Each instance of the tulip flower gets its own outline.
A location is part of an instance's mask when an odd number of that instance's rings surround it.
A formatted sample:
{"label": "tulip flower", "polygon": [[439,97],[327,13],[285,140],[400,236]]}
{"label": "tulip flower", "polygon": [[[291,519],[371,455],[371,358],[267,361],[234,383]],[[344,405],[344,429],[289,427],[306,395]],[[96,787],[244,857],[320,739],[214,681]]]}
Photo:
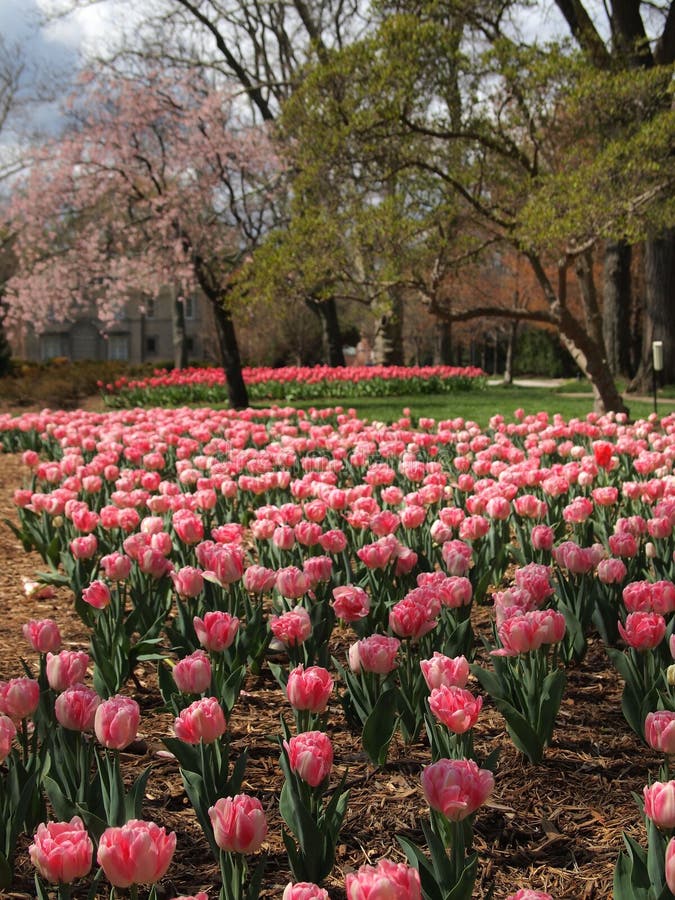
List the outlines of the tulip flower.
{"label": "tulip flower", "polygon": [[87,875],[92,868],[93,844],[80,817],[76,816],[68,822],[48,822],[39,825],[29,848],[29,855],[32,863],[44,879],[53,883],[68,884]]}
{"label": "tulip flower", "polygon": [[110,883],[115,887],[124,888],[140,884],[154,884],[164,876],[171,862],[176,846],[176,835],[153,822],[131,819],[122,826],[107,828],[101,836],[97,854],[97,860]]}
{"label": "tulip flower", "polygon": [[385,897],[389,900],[421,900],[421,887],[419,874],[417,870],[402,863],[395,863],[384,858],[375,866],[363,865],[354,873],[348,873],[345,879],[345,885],[347,900],[378,900]]}

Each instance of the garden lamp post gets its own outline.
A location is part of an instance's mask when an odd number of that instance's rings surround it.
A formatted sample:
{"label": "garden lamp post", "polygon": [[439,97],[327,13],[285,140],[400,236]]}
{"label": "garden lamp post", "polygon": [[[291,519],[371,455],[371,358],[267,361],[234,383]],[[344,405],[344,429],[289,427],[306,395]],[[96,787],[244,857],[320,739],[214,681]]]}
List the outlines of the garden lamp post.
{"label": "garden lamp post", "polygon": [[657,373],[663,370],[663,341],[652,341],[653,365],[653,386],[654,408],[654,412],[657,413]]}

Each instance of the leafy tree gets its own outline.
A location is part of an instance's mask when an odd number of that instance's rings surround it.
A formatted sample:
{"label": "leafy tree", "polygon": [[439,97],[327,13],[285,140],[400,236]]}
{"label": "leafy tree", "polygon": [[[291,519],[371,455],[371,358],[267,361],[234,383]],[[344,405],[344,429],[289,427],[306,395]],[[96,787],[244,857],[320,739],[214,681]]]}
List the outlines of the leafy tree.
{"label": "leafy tree", "polygon": [[[602,408],[624,409],[607,362],[593,251],[600,240],[631,228],[631,236],[644,234],[656,223],[672,221],[671,160],[672,113],[662,109],[667,80],[662,69],[643,79],[605,79],[615,101],[606,112],[616,136],[612,144],[587,127],[593,112],[581,102],[598,90],[597,74],[583,56],[562,43],[527,47],[505,34],[494,2],[475,4],[420,2],[400,13],[389,3],[377,31],[320,61],[285,106],[285,117],[295,141],[303,200],[331,197],[330,211],[357,231],[395,196],[396,215],[381,232],[395,237],[376,246],[381,272],[388,272],[378,283],[410,284],[415,265],[410,250],[426,261],[427,280],[459,263],[511,247],[528,263],[544,302],[529,308],[481,306],[444,312],[450,322],[497,314],[517,321],[527,319],[553,324],[579,367],[589,376]],[[560,191],[567,202],[571,183],[582,184],[577,206],[571,204],[568,218],[557,216],[556,197]],[[591,163],[601,150],[604,190],[595,191]],[[419,243],[397,237],[416,228],[427,238]],[[580,237],[573,224],[575,211],[588,232]],[[636,151],[645,166],[625,164]],[[654,117],[644,110],[646,98],[660,113]],[[320,204],[302,214],[308,220]],[[611,113],[622,109],[623,121]],[[426,202],[428,216],[419,215]]]}
{"label": "leafy tree", "polygon": [[149,70],[144,78],[115,76],[84,79],[76,98],[71,98],[72,127],[59,139],[43,147],[11,209],[18,234],[15,243],[18,271],[8,284],[7,327],[17,329],[30,323],[40,332],[50,319],[68,320],[95,301],[102,328],[109,328],[133,294],[156,294],[162,284],[179,283],[185,292],[201,289],[213,308],[223,366],[226,371],[231,405],[240,407],[248,404],[228,295],[239,266],[272,223],[279,164],[265,128],[240,122],[235,91],[211,88],[198,73],[188,73],[179,82]]}
{"label": "leafy tree", "polygon": [[[600,184],[608,187],[614,173],[619,194],[609,204],[609,218],[615,220],[608,236],[605,279],[605,328],[608,341],[624,338],[619,322],[629,320],[631,245],[642,241],[646,292],[641,365],[633,387],[645,386],[651,371],[651,340],[663,340],[667,380],[675,381],[675,310],[672,300],[675,284],[675,233],[672,197],[672,68],[675,61],[675,9],[671,2],[644,3],[637,0],[615,0],[603,5],[609,38],[592,16],[590,4],[581,0],[556,0],[556,4],[587,63],[597,72],[595,98],[608,101],[601,116],[603,145],[599,159],[587,161],[588,175],[582,178],[593,190],[585,194],[587,208],[596,214],[607,197],[596,196],[594,174],[601,173]],[[579,206],[576,190],[566,196],[570,207]],[[610,358],[619,359],[618,349],[610,345]],[[617,206],[625,217],[625,228],[621,229],[621,215],[616,216]],[[631,227],[637,217],[642,227]]]}

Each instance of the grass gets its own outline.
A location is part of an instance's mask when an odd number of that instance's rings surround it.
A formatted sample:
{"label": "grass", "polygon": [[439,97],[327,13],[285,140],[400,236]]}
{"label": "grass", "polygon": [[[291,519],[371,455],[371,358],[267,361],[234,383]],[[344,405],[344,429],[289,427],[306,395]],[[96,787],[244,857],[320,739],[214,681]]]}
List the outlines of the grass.
{"label": "grass", "polygon": [[[374,398],[334,399],[326,398],[320,401],[297,401],[287,404],[300,408],[341,406],[345,409],[354,407],[360,416],[373,420],[392,422],[400,417],[404,408],[409,408],[414,419],[424,416],[440,420],[459,417],[476,422],[484,428],[492,416],[499,413],[508,421],[513,421],[515,409],[522,408],[527,415],[545,411],[552,416],[558,412],[566,419],[583,418],[594,409],[591,395],[566,396],[549,388],[541,388],[499,385],[490,387],[484,391],[469,391],[438,395],[407,395],[391,398]],[[639,401],[628,398],[627,402],[632,419],[644,418],[653,412],[653,402]],[[675,402],[659,395],[658,410],[660,416],[675,410]],[[264,403],[255,403],[256,407],[265,407]]]}

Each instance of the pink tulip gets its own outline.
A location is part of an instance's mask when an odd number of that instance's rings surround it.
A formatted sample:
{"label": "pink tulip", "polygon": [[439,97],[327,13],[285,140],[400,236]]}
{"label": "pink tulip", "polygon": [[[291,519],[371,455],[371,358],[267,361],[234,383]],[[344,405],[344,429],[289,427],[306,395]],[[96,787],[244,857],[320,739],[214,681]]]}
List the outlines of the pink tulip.
{"label": "pink tulip", "polygon": [[469,664],[464,656],[450,658],[435,650],[432,659],[420,660],[420,667],[430,691],[445,686],[465,687],[470,673]]}
{"label": "pink tulip", "polygon": [[347,900],[421,900],[421,887],[419,875],[417,870],[402,863],[395,863],[384,858],[376,866],[362,865],[357,872],[347,874],[345,881],[346,894]]}
{"label": "pink tulip", "polygon": [[288,646],[296,646],[304,642],[311,635],[312,629],[309,613],[302,606],[298,606],[293,609],[279,616],[271,616],[269,620],[269,626],[275,638]]}
{"label": "pink tulip", "polygon": [[94,725],[94,731],[99,742],[105,747],[112,749],[124,749],[136,739],[138,727],[140,720],[140,709],[138,703],[130,697],[118,695],[100,703],[96,711]]}
{"label": "pink tulip", "polygon": [[387,674],[397,667],[396,656],[401,642],[396,638],[378,634],[374,634],[353,644],[350,649],[350,668],[357,672],[361,670],[383,675]]}
{"label": "pink tulip", "polygon": [[78,560],[85,560],[93,558],[98,548],[98,543],[95,535],[91,534],[74,538],[70,543],[69,547],[74,558]]}
{"label": "pink tulip", "polygon": [[614,534],[609,536],[608,541],[610,552],[618,557],[628,558],[632,558],[636,556],[638,551],[638,543],[635,537],[631,534],[627,532]]}
{"label": "pink tulip", "polygon": [[494,778],[492,772],[479,768],[473,760],[442,759],[424,768],[421,776],[423,791],[430,807],[436,810],[452,821],[459,821],[470,815],[486,801],[494,786]]}
{"label": "pink tulip", "polygon": [[336,616],[344,621],[348,623],[358,620],[367,616],[370,609],[370,599],[365,591],[361,588],[351,585],[344,585],[333,589],[332,593],[334,598],[333,607]]}
{"label": "pink tulip", "polygon": [[55,652],[61,646],[61,636],[57,623],[50,619],[42,620],[30,620],[22,626],[22,630],[23,636],[31,646],[33,650],[39,653]]}
{"label": "pink tulip", "polygon": [[329,556],[319,555],[308,558],[303,564],[303,571],[309,582],[310,590],[314,590],[318,584],[329,582],[332,576],[332,571],[333,563]]}
{"label": "pink tulip", "polygon": [[181,597],[186,598],[192,598],[196,597],[201,593],[204,583],[203,575],[201,570],[190,566],[185,566],[178,570],[170,573],[170,576],[177,594]]}
{"label": "pink tulip", "polygon": [[212,574],[221,585],[228,585],[238,581],[243,577],[245,562],[244,551],[240,545],[235,543],[227,544],[218,544],[211,541],[206,541],[196,547],[196,555],[200,566]]}
{"label": "pink tulip", "polygon": [[417,596],[411,596],[412,592],[391,607],[389,615],[389,625],[392,631],[398,636],[417,640],[434,629],[437,624],[436,618],[428,603]]}
{"label": "pink tulip", "polygon": [[137,563],[140,571],[155,580],[159,580],[166,575],[172,570],[172,565],[161,551],[152,547],[146,547],[138,553]]}
{"label": "pink tulip", "polygon": [[167,833],[165,828],[161,828],[155,823],[132,819],[120,827],[109,827],[102,833],[98,849],[97,860],[111,884],[116,887],[125,888],[138,884],[154,884],[164,876],[171,862],[176,846],[176,836],[174,832]]}
{"label": "pink tulip", "polygon": [[448,575],[465,576],[472,564],[472,556],[473,552],[470,545],[461,540],[451,540],[445,542],[442,546],[442,556]]}
{"label": "pink tulip", "polygon": [[172,672],[175,684],[180,692],[190,694],[202,694],[210,687],[212,673],[211,664],[206,653],[202,650],[197,650],[176,663]]}
{"label": "pink tulip", "polygon": [[671,893],[675,893],[675,838],[671,838],[666,848],[665,861],[665,876],[667,885]]}
{"label": "pink tulip", "polygon": [[357,555],[367,568],[372,569],[384,569],[395,557],[398,541],[391,535],[379,539],[375,542],[367,545],[357,550]]}
{"label": "pink tulip", "polygon": [[647,714],[645,722],[645,737],[647,742],[651,748],[669,755],[675,753],[675,713],[667,710],[661,710]]}
{"label": "pink tulip", "polygon": [[46,662],[46,673],[48,682],[51,689],[58,692],[70,687],[75,684],[80,683],[84,680],[90,660],[89,655],[83,651],[76,651],[64,650],[57,654],[47,653]]}
{"label": "pink tulip", "polygon": [[16,733],[16,726],[10,717],[6,715],[0,715],[0,763],[4,762],[10,753],[12,748],[12,743]]}
{"label": "pink tulip", "polygon": [[296,883],[290,882],[285,887],[281,900],[329,900],[328,892],[324,889],[313,883],[307,882],[300,882]]}
{"label": "pink tulip", "polygon": [[454,733],[461,734],[469,730],[475,725],[483,703],[482,697],[476,697],[467,690],[456,686],[443,685],[432,690],[429,699],[429,707],[438,720]]}
{"label": "pink tulip", "polygon": [[342,531],[338,529],[331,529],[320,536],[319,543],[324,551],[333,554],[337,554],[342,552],[346,549],[347,543],[346,537]]}
{"label": "pink tulip", "polygon": [[675,781],[671,780],[665,783],[655,782],[643,789],[645,815],[653,821],[660,829],[675,829]]}
{"label": "pink tulip", "polygon": [[29,848],[31,862],[44,879],[52,883],[68,884],[87,875],[92,867],[93,844],[80,818],[76,816],[68,822],[48,822],[39,825]]}
{"label": "pink tulip", "polygon": [[101,702],[101,698],[93,689],[80,684],[75,684],[67,687],[55,700],[55,713],[57,721],[66,729],[81,732],[93,732],[96,711]]}
{"label": "pink tulip", "polygon": [[9,716],[12,720],[17,721],[31,716],[39,706],[40,690],[37,680],[25,677],[19,677],[6,682],[0,682],[0,714]]}
{"label": "pink tulip", "polygon": [[675,610],[675,585],[672,581],[662,580],[653,583],[651,587],[653,610],[664,615],[667,615]]}
{"label": "pink tulip", "polygon": [[245,794],[240,794],[233,797],[220,798],[208,811],[217,845],[226,852],[245,854],[253,853],[259,850],[267,834],[268,826],[262,805],[258,799]]}
{"label": "pink tulip", "polygon": [[619,584],[624,581],[627,574],[626,566],[621,559],[609,558],[599,561],[597,571],[598,580],[605,584]]}
{"label": "pink tulip", "polygon": [[101,568],[106,578],[110,581],[124,581],[129,577],[132,561],[128,556],[118,552],[113,553],[103,556],[100,561]]}
{"label": "pink tulip", "polygon": [[530,538],[533,549],[540,551],[551,551],[554,541],[554,531],[550,526],[544,525],[536,525],[531,529]]}
{"label": "pink tulip", "polygon": [[283,597],[290,599],[297,599],[303,596],[310,588],[310,584],[309,579],[303,571],[294,566],[289,566],[278,570],[276,578],[276,588]]}
{"label": "pink tulip", "polygon": [[264,594],[273,588],[276,580],[276,572],[272,570],[259,565],[251,565],[245,571],[243,577],[244,586],[248,592],[255,594]]}
{"label": "pink tulip", "polygon": [[231,646],[236,636],[239,626],[239,619],[223,611],[206,612],[203,619],[197,616],[192,619],[196,635],[200,643],[206,650],[214,652],[222,652]]}
{"label": "pink tulip", "polygon": [[619,621],[618,629],[622,637],[629,646],[640,651],[652,650],[659,645],[665,636],[666,624],[664,617],[657,613],[647,612],[634,612],[627,616],[625,626]]}
{"label": "pink tulip", "polygon": [[536,563],[530,563],[517,569],[514,576],[516,587],[526,591],[531,597],[535,606],[541,606],[553,593],[553,588],[551,582],[551,572],[550,567]]}
{"label": "pink tulip", "polygon": [[175,898],[175,900],[208,900],[208,896],[207,892],[201,891],[194,895],[181,895]]}
{"label": "pink tulip", "polygon": [[189,510],[183,509],[176,512],[173,517],[172,523],[175,533],[183,543],[191,545],[198,543],[204,538],[204,528],[203,523],[200,517]]}
{"label": "pink tulip", "polygon": [[294,530],[288,525],[281,525],[276,527],[272,536],[272,541],[275,547],[282,551],[290,551],[294,545],[296,540]]}
{"label": "pink tulip", "polygon": [[305,669],[301,664],[289,673],[286,689],[288,699],[294,709],[299,710],[307,710],[315,714],[324,712],[333,689],[334,682],[332,677],[326,669],[318,666],[312,666]]}
{"label": "pink tulip", "polygon": [[82,598],[84,602],[96,609],[105,609],[110,603],[111,597],[110,590],[106,583],[100,580],[96,580],[82,591]]}
{"label": "pink tulip", "polygon": [[515,893],[508,896],[507,900],[553,900],[552,896],[545,892],[528,889],[520,889]]}
{"label": "pink tulip", "polygon": [[317,788],[329,775],[333,764],[333,750],[330,740],[327,735],[320,731],[301,732],[283,743],[288,755],[290,768],[304,781],[312,787]]}
{"label": "pink tulip", "polygon": [[196,745],[201,741],[205,744],[215,743],[226,731],[226,723],[223,711],[217,698],[213,697],[207,697],[194,702],[188,707],[182,710],[174,722],[174,731],[177,737],[186,743]]}

